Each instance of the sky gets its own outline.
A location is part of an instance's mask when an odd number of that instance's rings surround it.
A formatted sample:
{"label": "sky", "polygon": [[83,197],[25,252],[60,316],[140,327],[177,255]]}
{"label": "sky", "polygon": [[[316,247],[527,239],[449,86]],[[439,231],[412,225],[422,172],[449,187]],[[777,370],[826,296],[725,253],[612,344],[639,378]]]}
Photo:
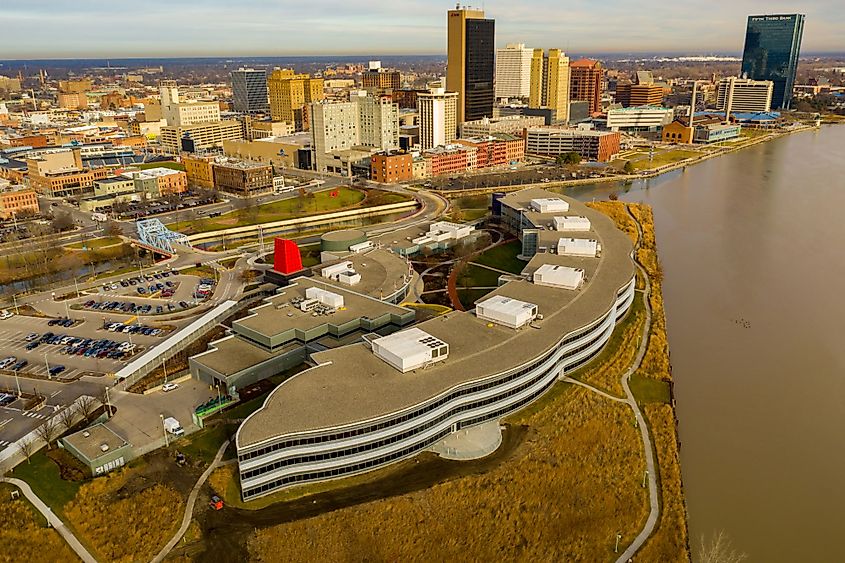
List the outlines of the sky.
{"label": "sky", "polygon": [[[433,0],[147,0],[131,2],[122,0],[2,0],[0,10],[0,59],[207,56],[229,56],[413,54],[441,54],[446,50],[446,11],[454,7],[454,2]],[[845,2],[841,0],[809,0],[793,1],[711,0],[707,2],[657,0],[480,0],[474,6],[483,5],[487,16],[496,20],[496,46],[517,42],[533,47],[557,47],[573,53],[652,52],[691,53],[739,53],[743,46],[746,16],[763,13],[806,13],[803,52],[845,52]]]}

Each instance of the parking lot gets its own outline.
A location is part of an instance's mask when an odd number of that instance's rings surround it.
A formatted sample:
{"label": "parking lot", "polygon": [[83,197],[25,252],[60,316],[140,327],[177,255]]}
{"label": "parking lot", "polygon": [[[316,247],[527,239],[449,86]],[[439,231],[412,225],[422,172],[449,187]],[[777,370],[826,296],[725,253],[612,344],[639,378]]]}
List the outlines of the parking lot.
{"label": "parking lot", "polygon": [[[22,375],[47,376],[50,370],[54,371],[52,375],[64,380],[73,379],[83,373],[94,374],[114,373],[132,356],[127,353],[119,358],[109,355],[125,343],[135,348],[130,352],[136,354],[160,341],[160,336],[137,332],[133,334],[106,330],[102,323],[95,320],[86,320],[71,327],[48,326],[49,318],[15,316],[0,322],[0,366],[4,359],[13,357],[14,361],[0,369],[10,373],[14,365],[26,361],[26,365],[17,370]],[[76,343],[76,352],[83,348],[88,351],[80,354],[64,353]],[[52,340],[42,340],[47,333],[52,333]]]}

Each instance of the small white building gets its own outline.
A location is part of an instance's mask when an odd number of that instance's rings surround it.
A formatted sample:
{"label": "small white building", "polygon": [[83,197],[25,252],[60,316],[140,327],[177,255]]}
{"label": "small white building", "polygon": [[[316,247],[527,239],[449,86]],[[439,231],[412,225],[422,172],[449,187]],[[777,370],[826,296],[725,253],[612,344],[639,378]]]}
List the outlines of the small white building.
{"label": "small white building", "polygon": [[310,287],[306,289],[306,298],[309,300],[314,300],[327,306],[338,309],[344,306],[344,296],[316,287]]}
{"label": "small white building", "polygon": [[436,238],[445,236],[447,239],[459,240],[469,235],[474,229],[474,226],[444,221],[440,221],[431,224],[429,227],[429,236],[435,237],[437,241],[445,239],[443,238]]}
{"label": "small white building", "polygon": [[558,265],[544,264],[533,273],[533,282],[537,285],[554,287],[572,290],[578,289],[584,281],[584,270]]}
{"label": "small white building", "polygon": [[360,243],[354,244],[349,247],[349,250],[354,253],[361,253],[374,248],[374,243],[368,240]]}
{"label": "small white building", "polygon": [[352,261],[345,261],[321,268],[321,276],[327,279],[350,285],[355,285],[361,282],[361,276],[355,271]]}
{"label": "small white building", "polygon": [[556,231],[589,231],[591,227],[591,223],[589,219],[583,216],[556,216],[554,219],[554,227]]}
{"label": "small white building", "polygon": [[480,302],[477,302],[475,311],[478,318],[516,329],[532,321],[537,315],[537,305],[499,295],[497,295]]}
{"label": "small white building", "polygon": [[557,254],[562,255],[588,257],[596,257],[600,248],[597,240],[593,239],[569,238],[562,238],[558,240],[557,249]]}
{"label": "small white building", "polygon": [[429,363],[446,359],[449,349],[448,345],[441,340],[417,328],[411,328],[371,341],[373,353],[379,358],[398,370],[404,373],[423,366]]}
{"label": "small white building", "polygon": [[538,198],[530,200],[530,206],[532,210],[542,213],[565,213],[569,211],[569,203],[559,198]]}

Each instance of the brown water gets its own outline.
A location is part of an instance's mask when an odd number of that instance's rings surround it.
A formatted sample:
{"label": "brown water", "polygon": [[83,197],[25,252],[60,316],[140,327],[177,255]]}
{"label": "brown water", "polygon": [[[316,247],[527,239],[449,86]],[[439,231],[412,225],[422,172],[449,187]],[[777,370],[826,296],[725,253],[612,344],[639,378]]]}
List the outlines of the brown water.
{"label": "brown water", "polygon": [[817,131],[799,133],[627,187],[606,186],[578,189],[577,196],[586,200],[618,191],[622,200],[649,203],[654,210],[659,251],[665,274],[664,292],[682,446],[681,459],[694,553],[700,537],[723,529],[737,549],[750,555],[748,561],[842,562],[845,525],[845,126],[830,126]]}

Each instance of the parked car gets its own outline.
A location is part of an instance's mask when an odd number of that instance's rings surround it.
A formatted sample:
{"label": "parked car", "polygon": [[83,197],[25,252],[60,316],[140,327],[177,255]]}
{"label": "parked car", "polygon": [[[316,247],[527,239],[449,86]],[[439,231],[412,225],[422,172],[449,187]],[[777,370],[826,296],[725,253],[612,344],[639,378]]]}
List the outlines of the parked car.
{"label": "parked car", "polygon": [[65,371],[66,367],[63,365],[56,365],[58,366],[53,366],[49,371],[50,375],[53,376],[57,375]]}
{"label": "parked car", "polygon": [[22,359],[13,366],[12,369],[14,371],[19,371],[28,365],[28,361],[26,359]]}
{"label": "parked car", "polygon": [[172,383],[165,383],[162,387],[162,391],[167,392],[177,389],[178,389],[179,385],[171,382]]}
{"label": "parked car", "polygon": [[27,342],[31,342],[38,339],[40,334],[36,333],[31,333],[27,335],[25,339]]}
{"label": "parked car", "polygon": [[25,349],[30,351],[38,347],[40,343],[39,341],[35,341],[31,342],[25,346]]}

